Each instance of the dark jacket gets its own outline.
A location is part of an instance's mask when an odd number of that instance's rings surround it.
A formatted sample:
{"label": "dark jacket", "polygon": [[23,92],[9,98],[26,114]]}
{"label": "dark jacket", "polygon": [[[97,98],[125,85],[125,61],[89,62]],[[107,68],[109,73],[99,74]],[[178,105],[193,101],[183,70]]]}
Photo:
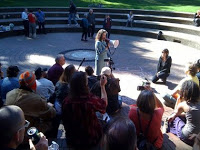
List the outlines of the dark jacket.
{"label": "dark jacket", "polygon": [[69,13],[77,13],[77,10],[75,5],[74,4],[70,4],[69,11]]}
{"label": "dark jacket", "polygon": [[95,16],[92,12],[92,14],[89,13],[87,17],[89,25],[92,25],[90,24],[95,25]]}
{"label": "dark jacket", "polygon": [[110,18],[106,18],[104,19],[103,28],[106,29],[111,29],[112,23],[112,19]]}
{"label": "dark jacket", "polygon": [[157,67],[157,72],[164,72],[169,74],[170,73],[171,63],[172,65],[172,60],[171,56],[168,56],[166,61],[163,67],[162,64],[162,57],[159,58],[159,61]]}

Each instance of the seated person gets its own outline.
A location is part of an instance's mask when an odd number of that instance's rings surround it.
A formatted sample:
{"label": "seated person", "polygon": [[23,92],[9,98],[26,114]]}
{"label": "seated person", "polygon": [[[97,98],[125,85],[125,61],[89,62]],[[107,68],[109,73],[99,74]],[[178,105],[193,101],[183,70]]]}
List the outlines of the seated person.
{"label": "seated person", "polygon": [[19,68],[16,66],[9,66],[7,69],[7,77],[1,80],[1,88],[0,86],[1,90],[1,96],[4,103],[6,99],[6,94],[10,91],[14,89],[19,88],[19,79],[17,77],[19,72]]}
{"label": "seated person", "polygon": [[[123,101],[119,101],[119,92],[121,91],[119,81],[121,81],[117,78],[114,78],[113,74],[111,73],[111,69],[108,67],[103,67],[101,73],[101,75],[105,75],[106,76],[108,81],[105,87],[106,87],[106,89],[108,100],[108,105],[106,109],[106,112],[110,115],[114,114],[116,112],[121,108],[122,102]],[[93,93],[95,95],[100,97],[101,91],[100,84],[99,80],[98,83],[97,81],[93,87],[92,86],[91,93]]]}
{"label": "seated person", "polygon": [[200,26],[200,10],[198,10],[196,14],[195,12],[194,19],[195,20],[193,20],[195,24],[195,26],[198,26],[196,27]]}
{"label": "seated person", "polygon": [[195,64],[197,68],[197,72],[196,76],[197,76],[200,82],[200,59],[198,60],[197,61]]}
{"label": "seated person", "polygon": [[105,89],[105,85],[107,82],[107,78],[103,75],[100,80],[101,90],[101,98],[99,98],[89,93],[86,74],[83,72],[75,72],[72,77],[70,81],[70,89],[69,96],[64,100],[62,110],[63,110],[62,115],[62,119],[65,130],[67,144],[73,147],[74,148],[88,149],[91,147],[99,146],[99,143],[102,137],[103,133],[103,129],[100,123],[97,118],[96,113],[97,112],[99,112],[103,114],[106,112],[107,100],[107,95]]}
{"label": "seated person", "polygon": [[[26,120],[25,119],[23,111],[17,106],[12,105],[10,106],[6,106],[0,109],[0,134],[0,149],[3,150],[13,150],[17,149],[19,145],[23,142],[25,133],[25,127],[26,129],[29,125],[31,123]],[[30,145],[30,149],[33,150],[37,149],[38,150],[48,150],[48,141],[45,136],[41,133],[39,133],[41,138],[40,137],[40,141],[34,146],[31,140],[29,140]]]}
{"label": "seated person", "polygon": [[37,128],[40,131],[44,133],[47,131],[49,131],[51,128],[51,124],[52,124],[51,120],[55,117],[56,113],[55,109],[50,105],[48,104],[47,103],[46,99],[43,98],[39,95],[35,93],[36,89],[36,81],[35,76],[33,73],[26,71],[20,75],[19,80],[20,87],[11,91],[7,93],[5,105],[16,105],[20,107],[23,111],[25,115],[26,119],[27,119],[31,122],[31,126],[33,126]]}
{"label": "seated person", "polygon": [[137,135],[138,136],[139,136],[141,132],[145,134],[144,136],[146,137],[148,141],[154,145],[157,149],[160,149],[162,147],[163,141],[163,135],[160,128],[161,128],[162,117],[164,112],[164,108],[162,104],[157,98],[154,93],[150,90],[142,90],[137,100],[137,106],[132,106],[129,113],[129,118],[132,120],[136,127]]}
{"label": "seated person", "polygon": [[49,80],[53,82],[53,83],[55,86],[58,81],[64,70],[62,66],[65,64],[65,59],[64,55],[60,54],[58,55],[57,56],[55,60],[56,63],[48,70],[48,72],[47,76]]}
{"label": "seated person", "polygon": [[127,28],[129,23],[132,28],[132,24],[134,23],[134,18],[133,11],[130,11],[128,15],[127,13],[127,21],[126,26]]}
{"label": "seated person", "polygon": [[68,96],[69,92],[69,84],[72,76],[76,70],[74,66],[75,65],[68,65],[65,69],[56,85],[56,89],[55,92],[56,97],[55,106],[57,114],[61,114],[61,107],[64,99]]}
{"label": "seated person", "polygon": [[155,83],[160,79],[162,80],[165,85],[166,81],[166,80],[170,73],[171,63],[172,63],[172,59],[169,55],[169,53],[168,49],[164,49],[162,52],[162,54],[159,59],[159,61],[157,67],[157,72],[155,76],[153,77],[152,82]]}
{"label": "seated person", "polygon": [[54,93],[55,89],[54,85],[53,85],[52,81],[49,80],[45,78],[48,75],[46,74],[47,68],[41,69],[43,68],[39,67],[35,70],[35,75],[37,80],[36,81],[37,88],[36,89],[36,93],[38,94],[42,97],[43,97],[48,101],[51,95]]}
{"label": "seated person", "polygon": [[163,98],[165,100],[164,104],[167,106],[172,107],[170,108],[174,108],[175,104],[177,100],[178,98],[179,100],[179,92],[181,87],[183,83],[184,82],[190,80],[194,81],[199,87],[199,81],[196,75],[197,71],[197,69],[196,65],[192,63],[188,63],[185,68],[185,74],[188,76],[186,77],[180,81],[176,88],[172,91],[170,93],[172,94],[165,94]]}
{"label": "seated person", "polygon": [[173,114],[168,118],[169,124],[168,132],[170,132],[174,134],[179,137],[182,141],[192,146],[194,144],[194,140],[191,140],[190,137],[193,134],[198,134],[200,131],[200,117],[199,119],[200,113],[200,108],[199,95],[200,95],[199,91],[199,87],[196,83],[191,80],[188,80],[183,83],[180,90],[180,101],[177,101],[177,103]]}
{"label": "seated person", "polygon": [[125,118],[120,117],[115,119],[109,123],[108,128],[105,134],[104,143],[105,141],[106,150],[134,150],[136,149],[137,141],[136,129],[134,124],[130,119],[126,118]]}
{"label": "seated person", "polygon": [[91,66],[87,66],[85,69],[85,71],[88,77],[88,85],[91,90],[92,86],[99,80],[97,80],[97,76],[94,75],[94,71],[92,67]]}

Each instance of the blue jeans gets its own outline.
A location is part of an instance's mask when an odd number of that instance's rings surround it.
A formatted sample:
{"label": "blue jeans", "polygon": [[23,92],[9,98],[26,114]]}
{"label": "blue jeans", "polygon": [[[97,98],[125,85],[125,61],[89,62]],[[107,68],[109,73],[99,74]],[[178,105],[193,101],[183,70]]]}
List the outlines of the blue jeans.
{"label": "blue jeans", "polygon": [[75,15],[75,13],[69,13],[68,23],[71,25],[71,23],[72,17],[73,19],[76,25],[77,23],[78,25]]}

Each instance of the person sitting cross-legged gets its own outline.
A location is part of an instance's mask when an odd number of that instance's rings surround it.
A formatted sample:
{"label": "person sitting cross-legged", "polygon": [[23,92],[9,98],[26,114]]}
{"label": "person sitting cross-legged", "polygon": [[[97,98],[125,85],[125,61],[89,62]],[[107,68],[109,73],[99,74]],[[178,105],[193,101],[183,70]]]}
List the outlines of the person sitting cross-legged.
{"label": "person sitting cross-legged", "polygon": [[43,97],[48,101],[51,95],[54,93],[55,89],[54,85],[53,84],[50,80],[46,79],[47,73],[46,75],[47,68],[43,68],[43,69],[40,67],[38,67],[35,71],[35,75],[37,80],[36,81],[37,86],[36,93]]}
{"label": "person sitting cross-legged", "polygon": [[72,77],[70,81],[70,87],[69,96],[64,100],[62,108],[62,119],[65,130],[66,137],[66,141],[68,146],[72,146],[74,148],[88,149],[92,147],[100,147],[99,143],[102,137],[103,133],[103,129],[96,115],[96,112],[99,112],[103,114],[106,112],[107,100],[107,95],[105,89],[105,85],[107,81],[107,80],[106,76],[102,76],[100,80],[101,90],[101,98],[100,98],[89,93],[88,87],[87,78],[86,74],[83,72],[75,72]]}
{"label": "person sitting cross-legged", "polygon": [[104,142],[105,146],[105,150],[136,150],[137,144],[137,138],[136,129],[134,124],[130,119],[121,117],[118,117],[113,120],[109,122],[106,133],[105,134]]}
{"label": "person sitting cross-legged", "polygon": [[7,77],[2,80],[1,81],[0,85],[2,86],[0,86],[1,90],[1,97],[3,101],[4,103],[6,99],[6,94],[10,91],[14,89],[19,88],[19,79],[17,77],[19,72],[19,68],[16,66],[9,66],[7,69]]}
{"label": "person sitting cross-legged", "polygon": [[55,109],[49,104],[47,103],[46,99],[35,93],[36,89],[36,82],[35,75],[31,72],[27,71],[23,73],[22,73],[19,78],[20,87],[11,91],[7,93],[5,105],[16,105],[20,107],[23,111],[27,120],[29,120],[32,126],[36,127],[40,131],[46,134],[46,132],[51,130],[51,124],[52,124],[51,120],[55,117],[56,113]]}
{"label": "person sitting cross-legged", "polygon": [[200,113],[200,106],[199,95],[200,97],[199,87],[196,83],[191,80],[188,80],[183,83],[180,90],[180,98],[177,102],[175,107],[174,112],[171,116],[168,117],[169,127],[167,131],[172,133],[179,137],[182,141],[192,146],[194,144],[194,140],[191,139],[192,134],[198,134],[200,131],[200,117],[199,119]]}
{"label": "person sitting cross-legged", "polygon": [[[18,106],[11,105],[9,106],[5,106],[0,109],[0,150],[14,150],[18,148],[21,143],[23,143],[25,134],[25,128],[29,127],[30,122],[26,120],[23,112]],[[34,146],[30,138],[30,141],[29,139],[30,150],[48,150],[48,141],[44,135],[43,133],[39,133],[40,137],[41,137],[39,142],[35,145]]]}
{"label": "person sitting cross-legged", "polygon": [[158,149],[162,147],[163,141],[163,135],[160,128],[161,128],[162,117],[164,112],[164,108],[162,104],[151,90],[152,89],[148,89],[141,91],[141,92],[137,99],[137,106],[132,106],[129,113],[129,118],[133,121],[134,125],[135,123],[138,139],[142,132],[143,135],[147,140],[149,142],[156,148]]}

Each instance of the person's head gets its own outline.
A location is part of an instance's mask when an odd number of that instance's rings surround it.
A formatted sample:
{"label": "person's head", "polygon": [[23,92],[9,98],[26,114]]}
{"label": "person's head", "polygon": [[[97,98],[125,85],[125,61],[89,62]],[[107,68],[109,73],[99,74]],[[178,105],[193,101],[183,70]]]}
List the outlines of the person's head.
{"label": "person's head", "polygon": [[46,77],[47,73],[46,74],[47,68],[43,68],[39,67],[35,70],[35,75],[37,80],[38,80],[43,77]]}
{"label": "person's head", "polygon": [[19,68],[16,66],[9,66],[7,69],[7,77],[17,77],[19,72]]}
{"label": "person's head", "polygon": [[134,124],[131,120],[127,118],[120,117],[115,119],[109,123],[107,131],[105,135],[105,140],[106,150],[134,150],[136,147],[137,138],[136,129]]}
{"label": "person's head", "polygon": [[97,34],[96,37],[96,39],[94,40],[99,41],[104,41],[106,38],[107,31],[103,29],[100,29]]}
{"label": "person's head", "polygon": [[31,72],[27,71],[23,73],[22,73],[19,78],[19,80],[20,88],[25,89],[27,89],[32,91],[36,91],[36,78],[34,74]]}
{"label": "person's head", "polygon": [[72,76],[70,82],[70,92],[69,94],[71,98],[79,97],[78,98],[81,96],[84,96],[89,94],[88,83],[87,77],[85,72],[75,72]]}
{"label": "person's head", "polygon": [[200,59],[198,59],[195,63],[195,64],[199,73],[200,70]]}
{"label": "person's head", "polygon": [[195,76],[197,72],[197,68],[196,65],[190,62],[191,63],[186,64],[185,69],[185,73],[188,75],[190,75],[194,77]]}
{"label": "person's head", "polygon": [[27,14],[28,10],[27,7],[26,9],[25,7],[24,12],[26,12]]}
{"label": "person's head", "polygon": [[10,105],[11,106],[6,106],[1,108],[0,111],[0,149],[3,148],[11,148],[15,149],[22,143],[24,139],[25,127],[28,127],[29,123],[28,121],[25,121],[24,114],[22,110],[18,106]]}
{"label": "person's head", "polygon": [[92,14],[93,13],[93,9],[89,9],[89,13]]}
{"label": "person's head", "polygon": [[192,102],[190,103],[195,103],[199,101],[199,97],[200,93],[199,94],[200,90],[199,92],[199,87],[194,81],[188,80],[189,81],[185,81],[182,85],[180,91],[180,95],[181,99],[183,99],[189,103]]}
{"label": "person's head", "polygon": [[59,81],[67,83],[69,83],[71,78],[73,74],[76,70],[74,66],[75,65],[68,65],[64,70],[64,71],[61,76],[59,80]]}
{"label": "person's head", "polygon": [[106,16],[105,14],[105,18],[110,18],[110,15],[108,13]]}
{"label": "person's head", "polygon": [[168,49],[164,49],[163,51],[162,49],[162,58],[167,58],[169,54],[169,50]]}
{"label": "person's head", "polygon": [[91,66],[87,66],[85,69],[85,71],[88,76],[92,76],[94,72],[93,68]]}
{"label": "person's head", "polygon": [[56,63],[61,65],[62,67],[65,63],[65,58],[63,54],[58,54],[56,58],[55,57],[55,61]]}
{"label": "person's head", "polygon": [[156,107],[156,98],[153,92],[149,90],[145,90],[141,91],[141,92],[137,99],[137,105],[140,111],[144,113],[152,115],[153,114]]}
{"label": "person's head", "polygon": [[110,77],[112,73],[110,68],[108,67],[103,67],[101,71],[101,75],[107,75],[105,76]]}

